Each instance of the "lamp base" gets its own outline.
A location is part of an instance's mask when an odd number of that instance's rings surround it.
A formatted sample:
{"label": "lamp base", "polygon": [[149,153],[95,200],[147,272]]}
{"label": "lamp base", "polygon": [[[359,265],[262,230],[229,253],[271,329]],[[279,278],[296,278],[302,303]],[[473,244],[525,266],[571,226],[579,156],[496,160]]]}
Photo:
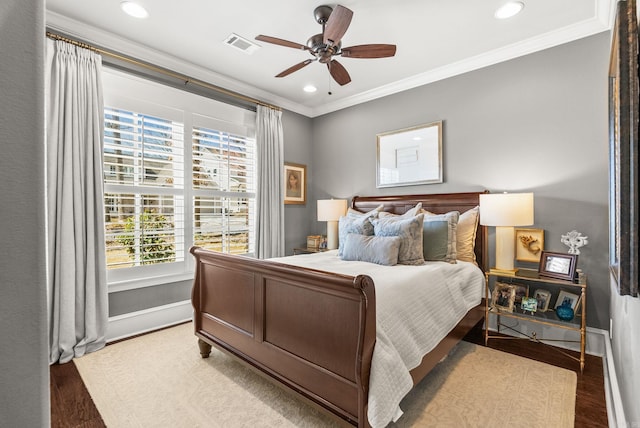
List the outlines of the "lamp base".
{"label": "lamp base", "polygon": [[510,271],[515,272],[514,264],[515,250],[515,232],[513,227],[509,226],[498,226],[496,229],[495,239],[496,243],[496,262],[495,269],[497,270]]}
{"label": "lamp base", "polygon": [[327,221],[327,250],[338,249],[338,221]]}

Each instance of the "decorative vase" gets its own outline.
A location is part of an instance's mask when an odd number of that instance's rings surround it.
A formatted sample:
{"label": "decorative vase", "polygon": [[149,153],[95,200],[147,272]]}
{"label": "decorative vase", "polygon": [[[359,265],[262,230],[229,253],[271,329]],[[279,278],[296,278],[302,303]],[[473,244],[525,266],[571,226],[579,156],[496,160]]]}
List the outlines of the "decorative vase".
{"label": "decorative vase", "polygon": [[556,308],[556,314],[558,318],[565,321],[569,321],[573,319],[575,314],[569,303],[566,302]]}

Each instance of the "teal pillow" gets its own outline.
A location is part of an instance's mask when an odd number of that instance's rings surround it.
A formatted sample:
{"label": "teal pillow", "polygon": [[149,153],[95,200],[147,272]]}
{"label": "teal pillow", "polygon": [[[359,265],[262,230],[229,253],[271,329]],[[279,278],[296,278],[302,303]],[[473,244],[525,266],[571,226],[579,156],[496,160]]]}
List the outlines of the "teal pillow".
{"label": "teal pillow", "polygon": [[[425,260],[436,261],[443,261],[455,264],[457,256],[457,227],[460,214],[456,210],[448,213],[439,215],[430,215],[424,216],[423,233],[423,250]],[[445,244],[446,248],[444,256],[442,255]],[[430,223],[437,223],[434,226]],[[446,232],[446,240],[445,237],[445,230]]]}
{"label": "teal pillow", "polygon": [[347,234],[347,235],[341,258],[348,261],[361,261],[390,266],[396,265],[398,261],[398,257],[401,239],[397,236],[389,237],[366,236],[352,233]]}
{"label": "teal pillow", "polygon": [[423,256],[426,261],[448,261],[448,250],[449,222],[446,220],[435,220],[431,221],[423,221]]}

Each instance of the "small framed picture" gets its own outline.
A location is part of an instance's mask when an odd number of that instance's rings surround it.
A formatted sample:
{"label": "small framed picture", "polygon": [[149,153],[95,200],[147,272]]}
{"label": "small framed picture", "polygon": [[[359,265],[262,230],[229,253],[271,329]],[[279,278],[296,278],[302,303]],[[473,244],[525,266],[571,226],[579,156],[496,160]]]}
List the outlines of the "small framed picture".
{"label": "small framed picture", "polygon": [[542,251],[538,269],[539,275],[559,279],[572,281],[574,278],[577,261],[577,255],[575,254],[556,253],[554,252]]}
{"label": "small framed picture", "polygon": [[567,304],[576,312],[578,308],[580,303],[580,296],[578,295],[561,290],[556,301],[555,308]]}
{"label": "small framed picture", "polygon": [[523,298],[528,296],[528,286],[520,284],[514,284],[515,290],[515,302],[516,304],[520,304],[522,302]]}
{"label": "small framed picture", "polygon": [[307,188],[306,183],[306,167],[305,165],[290,163],[284,163],[284,204],[306,204],[306,192]]}
{"label": "small framed picture", "polygon": [[521,304],[521,308],[523,311],[536,312],[537,308],[537,299],[533,297],[523,297],[522,300]]}
{"label": "small framed picture", "polygon": [[516,228],[515,231],[515,245],[516,251],[515,258],[519,261],[539,263],[541,255],[544,249],[544,229]]}
{"label": "small framed picture", "polygon": [[547,290],[541,289],[537,289],[533,295],[537,302],[537,311],[542,312],[546,312],[549,308],[551,296],[551,292]]}
{"label": "small framed picture", "polygon": [[514,307],[515,303],[515,299],[516,289],[514,285],[504,283],[496,282],[492,295],[492,306],[496,308],[501,311],[513,312]]}

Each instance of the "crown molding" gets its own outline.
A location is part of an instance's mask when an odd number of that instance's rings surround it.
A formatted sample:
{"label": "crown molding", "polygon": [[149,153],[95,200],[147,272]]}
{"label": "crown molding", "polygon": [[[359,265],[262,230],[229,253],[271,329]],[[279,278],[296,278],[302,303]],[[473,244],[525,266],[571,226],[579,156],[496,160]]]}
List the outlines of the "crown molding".
{"label": "crown molding", "polygon": [[525,40],[441,67],[368,91],[314,108],[312,112],[312,117],[318,116],[336,111],[379,98],[421,86],[472,71],[573,41],[603,32],[611,29],[617,0],[597,0],[593,18]]}
{"label": "crown molding", "polygon": [[233,79],[229,77],[191,63],[145,45],[137,43],[101,29],[86,24],[51,11],[46,11],[46,25],[48,29],[100,48],[130,57],[206,82],[240,94],[249,97],[310,117],[312,113],[310,108],[271,93]]}
{"label": "crown molding", "polygon": [[46,27],[90,44],[144,61],[221,87],[311,118],[334,112],[366,102],[506,61],[603,32],[611,29],[613,25],[617,0],[594,0],[594,17],[584,21],[469,58],[418,74],[414,76],[317,107],[309,107],[241,82],[146,46],[50,11],[46,13]]}

